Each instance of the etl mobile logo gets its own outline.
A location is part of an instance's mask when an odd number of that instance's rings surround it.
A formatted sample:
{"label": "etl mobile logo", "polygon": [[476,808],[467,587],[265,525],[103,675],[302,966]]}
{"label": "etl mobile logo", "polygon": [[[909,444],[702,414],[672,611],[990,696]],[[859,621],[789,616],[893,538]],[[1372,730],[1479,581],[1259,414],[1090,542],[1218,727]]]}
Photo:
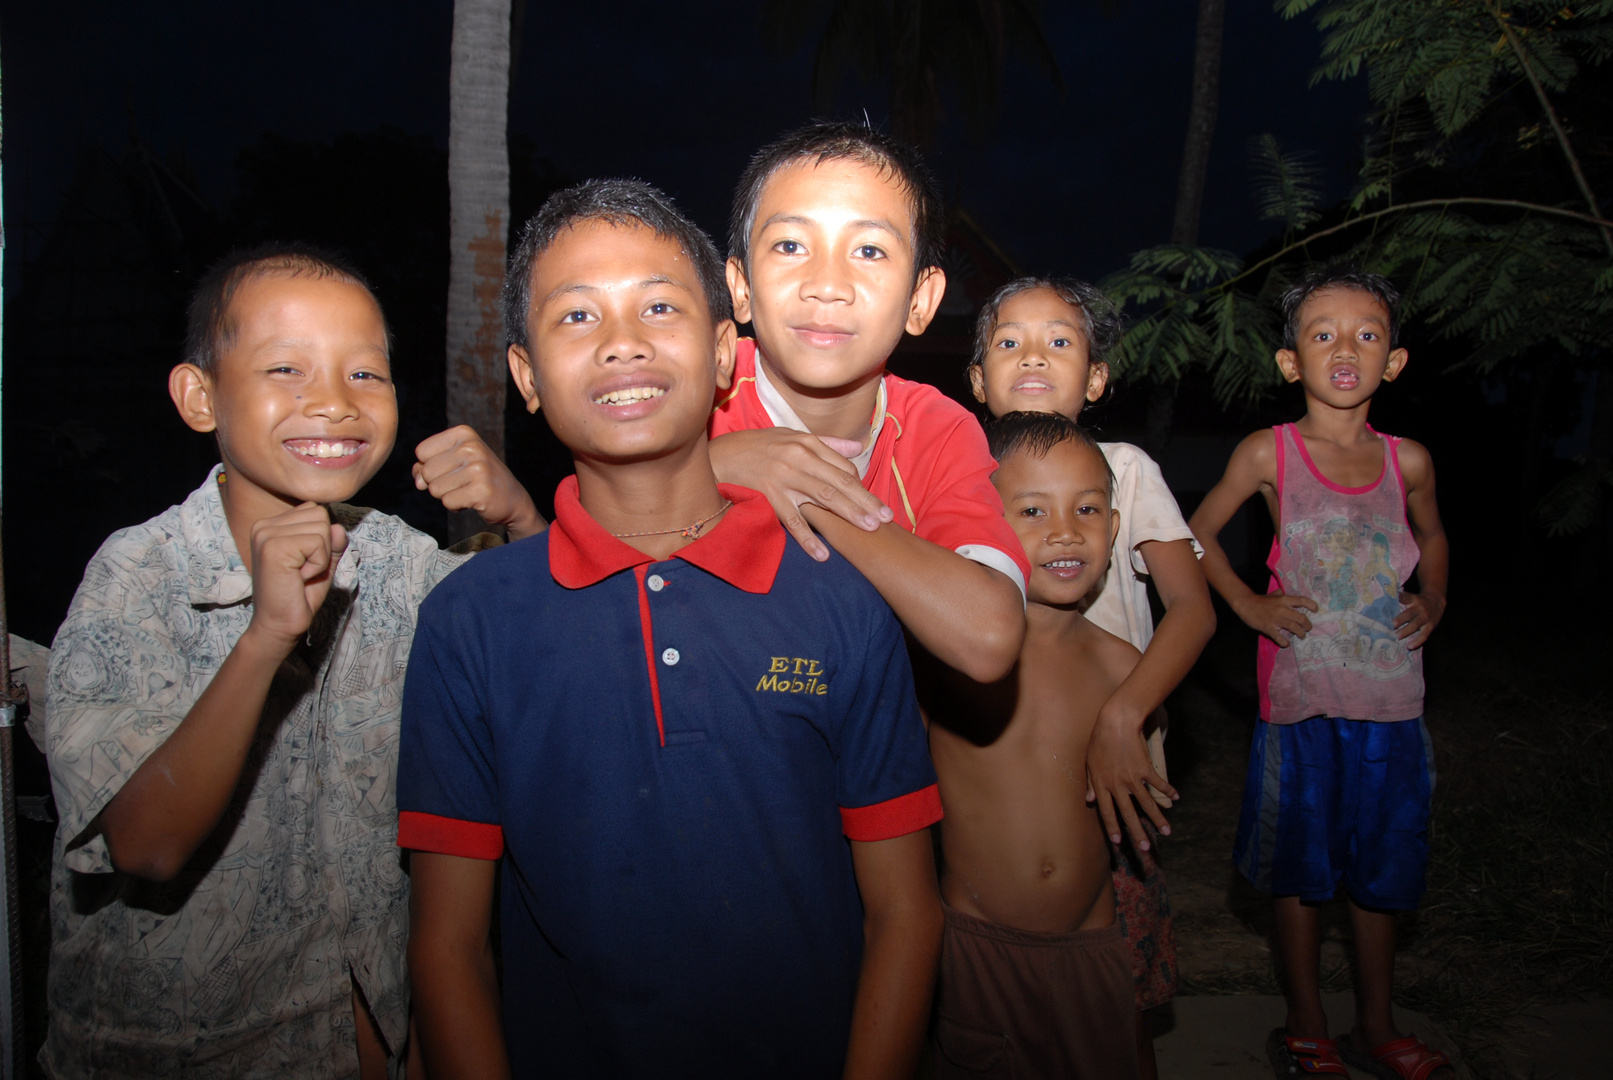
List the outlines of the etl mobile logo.
{"label": "etl mobile logo", "polygon": [[806,658],[774,656],[770,658],[769,672],[760,678],[755,691],[768,691],[815,696],[823,696],[827,694],[829,687],[819,661]]}

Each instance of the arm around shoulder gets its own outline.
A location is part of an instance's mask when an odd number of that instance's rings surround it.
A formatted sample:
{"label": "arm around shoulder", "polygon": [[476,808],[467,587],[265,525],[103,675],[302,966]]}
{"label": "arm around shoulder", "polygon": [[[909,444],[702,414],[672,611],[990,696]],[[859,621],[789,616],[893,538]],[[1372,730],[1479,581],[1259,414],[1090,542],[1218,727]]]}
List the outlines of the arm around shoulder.
{"label": "arm around shoulder", "polygon": [[993,682],[1007,674],[1017,662],[1025,631],[1023,596],[1015,582],[1001,572],[913,534],[892,522],[868,533],[817,507],[806,507],[808,518],[830,544],[868,579],[914,637],[940,660],[978,682]]}

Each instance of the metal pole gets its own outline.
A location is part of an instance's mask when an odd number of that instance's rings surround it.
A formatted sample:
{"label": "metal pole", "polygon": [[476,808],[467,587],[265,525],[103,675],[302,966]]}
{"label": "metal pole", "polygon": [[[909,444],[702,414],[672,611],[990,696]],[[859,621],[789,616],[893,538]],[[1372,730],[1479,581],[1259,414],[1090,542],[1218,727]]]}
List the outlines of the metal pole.
{"label": "metal pole", "polygon": [[[4,865],[3,916],[6,940],[0,978],[0,1080],[13,1080],[23,1074],[24,1058],[22,1044],[25,1038],[22,1003],[20,929],[18,906],[18,881],[15,774],[13,760],[13,733],[20,697],[12,687],[8,627],[4,599],[3,548],[0,548],[0,815],[4,815],[0,835],[0,851]],[[0,181],[0,331],[3,331],[3,258],[4,252],[3,185]],[[0,366],[0,402],[3,402],[3,366]],[[3,126],[0,126],[0,144],[3,144]]]}

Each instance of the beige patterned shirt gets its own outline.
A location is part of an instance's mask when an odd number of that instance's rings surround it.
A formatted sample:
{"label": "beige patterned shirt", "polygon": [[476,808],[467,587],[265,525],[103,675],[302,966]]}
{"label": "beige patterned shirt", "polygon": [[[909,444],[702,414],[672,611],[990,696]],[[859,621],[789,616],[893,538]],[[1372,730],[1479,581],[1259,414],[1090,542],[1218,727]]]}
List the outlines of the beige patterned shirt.
{"label": "beige patterned shirt", "polygon": [[337,503],[331,518],[348,529],[349,543],[306,641],[285,661],[274,680],[242,782],[219,827],[171,883],[149,882],[114,870],[96,816],[186,715],[251,621],[251,586],[224,517],[215,471],[182,505],[108,539],[92,560],[55,641],[48,677],[48,756],[59,820],[50,902],[53,939],[48,989],[50,1029],[41,1060],[51,1075],[67,1077],[344,1077],[358,1074],[350,996],[356,979],[390,1047],[401,1047],[407,1028],[407,878],[396,845],[395,775],[402,685],[418,604],[461,560],[397,518]]}

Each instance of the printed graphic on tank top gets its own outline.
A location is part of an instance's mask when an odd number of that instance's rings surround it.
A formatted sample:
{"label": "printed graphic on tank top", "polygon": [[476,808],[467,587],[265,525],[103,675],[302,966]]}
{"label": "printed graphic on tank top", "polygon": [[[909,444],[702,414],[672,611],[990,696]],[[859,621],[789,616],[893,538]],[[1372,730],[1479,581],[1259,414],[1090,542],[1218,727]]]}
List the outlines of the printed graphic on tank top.
{"label": "printed graphic on tank top", "polygon": [[1275,427],[1279,523],[1268,563],[1273,575],[1268,592],[1309,597],[1319,606],[1307,636],[1282,649],[1263,635],[1259,641],[1258,663],[1262,719],[1283,725],[1318,716],[1389,722],[1422,716],[1424,691],[1421,651],[1408,651],[1397,637],[1393,622],[1402,609],[1401,590],[1419,561],[1419,552],[1407,520],[1404,484],[1398,458],[1398,438],[1383,435],[1385,463],[1377,481],[1356,489],[1328,481],[1314,465],[1294,424]]}

